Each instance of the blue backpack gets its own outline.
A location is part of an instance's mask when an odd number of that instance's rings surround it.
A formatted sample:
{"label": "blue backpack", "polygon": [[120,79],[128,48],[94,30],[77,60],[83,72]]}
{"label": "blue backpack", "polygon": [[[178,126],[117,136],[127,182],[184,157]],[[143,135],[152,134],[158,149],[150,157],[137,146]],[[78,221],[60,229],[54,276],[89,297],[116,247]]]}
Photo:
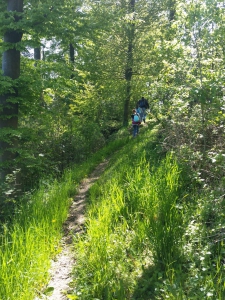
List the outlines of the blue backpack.
{"label": "blue backpack", "polygon": [[135,114],[134,117],[134,122],[139,122],[140,120],[140,118],[138,114]]}

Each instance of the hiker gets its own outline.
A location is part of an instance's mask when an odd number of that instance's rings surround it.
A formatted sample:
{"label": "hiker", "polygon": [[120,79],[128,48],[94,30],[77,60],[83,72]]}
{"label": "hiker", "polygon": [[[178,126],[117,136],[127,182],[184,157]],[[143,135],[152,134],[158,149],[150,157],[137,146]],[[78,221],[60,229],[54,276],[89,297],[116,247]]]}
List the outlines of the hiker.
{"label": "hiker", "polygon": [[133,137],[137,136],[139,132],[139,125],[141,124],[140,117],[140,116],[134,108],[132,111],[131,120],[132,118],[133,133]]}
{"label": "hiker", "polygon": [[136,111],[140,116],[140,121],[141,123],[144,117],[143,112],[143,111],[141,107],[137,105],[136,107]]}
{"label": "hiker", "polygon": [[141,113],[141,121],[143,120],[145,124],[146,116],[146,109],[149,109],[149,104],[147,100],[147,98],[146,100],[143,96],[137,103],[138,110],[140,108],[142,112]]}

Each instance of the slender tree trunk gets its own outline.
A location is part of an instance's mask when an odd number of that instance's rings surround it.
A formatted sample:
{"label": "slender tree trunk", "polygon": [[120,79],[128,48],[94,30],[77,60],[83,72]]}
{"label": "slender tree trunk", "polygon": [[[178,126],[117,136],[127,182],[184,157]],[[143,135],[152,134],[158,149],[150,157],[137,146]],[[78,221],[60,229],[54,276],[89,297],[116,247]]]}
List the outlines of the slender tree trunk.
{"label": "slender tree trunk", "polygon": [[[41,59],[41,48],[40,47],[36,47],[35,49],[34,47],[34,60],[36,61],[40,61]],[[35,61],[34,66],[37,67],[37,63]]]}
{"label": "slender tree trunk", "polygon": [[[197,54],[197,58],[200,83],[200,88],[202,94],[203,91],[203,79],[202,68],[203,70],[202,61],[202,55],[201,50],[199,45],[199,41],[201,41],[201,35],[202,37],[201,29],[199,29],[198,32],[198,37],[197,35],[193,35],[194,37],[194,41]],[[202,98],[200,99],[201,113],[202,132],[203,136],[203,154],[205,154],[206,148],[206,126],[207,128],[205,113],[205,104]]]}
{"label": "slender tree trunk", "polygon": [[131,96],[131,86],[132,72],[132,68],[128,69],[127,69],[125,74],[126,84],[126,97],[124,105],[124,121],[123,125],[126,126],[128,125],[129,117],[130,102]]}
{"label": "slender tree trunk", "polygon": [[[134,15],[132,20],[128,27],[127,33],[128,39],[128,43],[127,60],[127,64],[125,72],[126,86],[126,98],[124,104],[124,116],[123,125],[126,126],[128,125],[129,117],[130,102],[131,96],[131,83],[133,72],[132,74],[133,62],[133,43],[135,34],[135,30]],[[135,11],[135,0],[130,0],[129,5],[129,12],[134,13]]]}
{"label": "slender tree trunk", "polygon": [[70,42],[69,48],[70,46],[70,60],[73,64],[75,60],[75,56],[74,51],[75,51],[73,46]]}
{"label": "slender tree trunk", "polygon": [[168,1],[169,11],[169,20],[170,22],[174,21],[176,12],[176,0],[170,0]]}
{"label": "slender tree trunk", "polygon": [[72,71],[72,73],[70,77],[72,80],[74,77],[74,70],[75,54],[75,50],[71,42],[69,45],[70,61],[70,62],[72,66],[71,65]]}
{"label": "slender tree trunk", "polygon": [[35,48],[34,49],[34,59],[37,60],[41,60],[41,48],[39,47]]}
{"label": "slender tree trunk", "polygon": [[[3,182],[7,174],[12,171],[13,161],[17,155],[15,150],[17,146],[17,140],[11,130],[16,130],[18,126],[18,103],[16,99],[18,92],[16,87],[14,87],[14,91],[1,95],[0,96],[0,105],[1,109],[0,122],[0,129],[2,133],[0,140],[0,161],[2,168],[1,167],[0,177]],[[20,77],[20,51],[16,49],[16,45],[21,41],[22,37],[22,31],[17,29],[9,29],[4,35],[4,42],[12,45],[3,53],[2,66],[3,76],[7,76],[14,80]],[[15,13],[23,11],[23,0],[7,0],[7,11],[15,12],[14,17],[14,22],[17,23],[21,18]]]}

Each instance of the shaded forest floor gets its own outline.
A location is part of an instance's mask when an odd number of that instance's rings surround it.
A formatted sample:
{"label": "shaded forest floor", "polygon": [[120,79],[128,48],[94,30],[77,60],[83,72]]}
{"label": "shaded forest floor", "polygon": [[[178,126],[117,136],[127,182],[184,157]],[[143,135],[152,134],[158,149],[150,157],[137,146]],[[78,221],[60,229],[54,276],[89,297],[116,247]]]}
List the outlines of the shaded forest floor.
{"label": "shaded forest floor", "polygon": [[74,199],[69,212],[68,217],[64,225],[64,235],[61,241],[60,246],[62,250],[57,256],[51,265],[51,269],[49,270],[51,279],[48,284],[41,297],[34,300],[42,299],[51,300],[64,300],[68,299],[66,295],[69,293],[70,287],[70,283],[72,280],[71,274],[75,260],[73,254],[73,235],[78,233],[82,233],[83,228],[85,220],[85,209],[86,201],[88,196],[88,192],[93,183],[97,180],[104,171],[109,161],[106,160],[97,166],[90,176],[82,181],[79,187],[78,192]]}

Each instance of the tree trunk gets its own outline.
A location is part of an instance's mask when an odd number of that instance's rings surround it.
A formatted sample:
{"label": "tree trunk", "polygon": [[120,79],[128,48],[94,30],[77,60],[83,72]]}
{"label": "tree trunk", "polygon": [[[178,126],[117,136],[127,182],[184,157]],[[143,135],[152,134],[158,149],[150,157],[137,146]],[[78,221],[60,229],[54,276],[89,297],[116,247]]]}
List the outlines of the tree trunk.
{"label": "tree trunk", "polygon": [[75,60],[75,54],[74,53],[75,51],[73,46],[70,42],[69,48],[70,46],[70,60],[73,64]]}
{"label": "tree trunk", "polygon": [[71,42],[69,45],[70,60],[72,71],[70,78],[73,79],[74,77],[74,70],[75,54],[75,50]]}
{"label": "tree trunk", "polygon": [[[0,174],[1,180],[4,181],[7,174],[12,171],[13,161],[17,155],[15,150],[17,147],[17,140],[12,130],[16,130],[18,126],[18,103],[15,98],[19,95],[16,87],[13,87],[13,92],[5,93],[7,94],[0,95],[0,105],[2,109],[0,119],[0,128],[3,133],[0,140],[0,162],[2,167]],[[22,38],[22,31],[18,29],[9,29],[4,35],[4,42],[10,44],[9,49],[4,52],[2,60],[2,66],[3,76],[7,76],[13,80],[19,78],[20,74],[20,51],[16,49],[16,44],[20,42]],[[19,12],[23,12],[23,0],[7,0],[7,11]],[[21,19],[15,12],[14,17],[14,22],[16,23]]]}
{"label": "tree trunk", "polygon": [[39,47],[35,48],[34,49],[34,59],[37,60],[41,60],[41,48]]}
{"label": "tree trunk", "polygon": [[[134,17],[133,15],[133,20],[129,21],[131,22],[128,27],[127,33],[128,39],[128,43],[127,60],[127,64],[125,72],[126,88],[126,98],[124,104],[124,116],[123,125],[126,126],[128,125],[129,117],[130,102],[131,96],[131,81],[132,77],[133,57],[133,42],[135,34],[135,28]],[[134,14],[135,10],[135,0],[130,0],[129,5],[129,12]]]}
{"label": "tree trunk", "polygon": [[131,86],[132,72],[132,68],[128,69],[127,69],[125,74],[126,84],[126,98],[124,104],[124,121],[123,125],[126,126],[128,125],[129,119],[130,100],[131,98]]}
{"label": "tree trunk", "polygon": [[176,0],[169,0],[168,4],[169,12],[169,20],[170,22],[174,21],[176,12]]}

